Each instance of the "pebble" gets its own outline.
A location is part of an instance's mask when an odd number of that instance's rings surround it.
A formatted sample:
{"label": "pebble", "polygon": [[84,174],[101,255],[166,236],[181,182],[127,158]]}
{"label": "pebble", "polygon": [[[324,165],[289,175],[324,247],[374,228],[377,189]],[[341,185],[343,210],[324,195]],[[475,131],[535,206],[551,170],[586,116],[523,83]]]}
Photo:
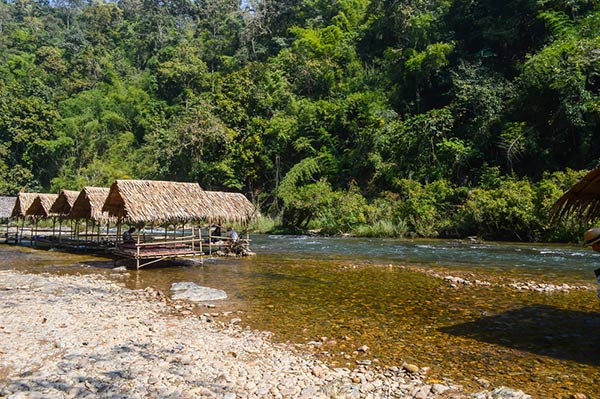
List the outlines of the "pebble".
{"label": "pebble", "polygon": [[[185,302],[169,303],[167,298],[153,290],[130,290],[97,275],[61,276],[22,274],[15,271],[0,271],[0,303],[12,305],[0,307],[0,353],[2,357],[0,387],[0,396],[11,399],[64,398],[177,398],[270,399],[281,398],[322,399],[330,398],[359,399],[407,398],[422,399],[449,397],[480,399],[531,399],[523,392],[504,387],[470,394],[447,382],[430,385],[423,381],[425,368],[410,364],[387,367],[373,366],[371,360],[359,360],[357,369],[341,367],[332,369],[309,353],[300,353],[292,347],[270,341],[272,334],[240,327],[241,319],[233,318],[227,323],[212,320],[231,316],[231,312],[209,313],[195,318],[189,311],[190,305]],[[367,354],[371,349],[364,344],[355,351]],[[331,343],[332,338],[320,337],[318,344]],[[182,284],[177,292],[196,287]],[[457,396],[447,396],[451,392]]]}
{"label": "pebble", "polygon": [[402,365],[403,369],[409,372],[410,373],[416,373],[419,371],[419,367],[413,364],[410,364],[406,363]]}

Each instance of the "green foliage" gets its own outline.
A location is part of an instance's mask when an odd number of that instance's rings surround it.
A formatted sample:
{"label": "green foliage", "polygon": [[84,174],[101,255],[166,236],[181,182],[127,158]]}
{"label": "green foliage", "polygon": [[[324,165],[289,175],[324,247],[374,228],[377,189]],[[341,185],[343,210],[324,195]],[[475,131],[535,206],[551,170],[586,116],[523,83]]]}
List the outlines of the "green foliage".
{"label": "green foliage", "polygon": [[297,188],[292,195],[286,197],[282,217],[282,222],[283,226],[288,228],[293,227],[303,229],[307,229],[312,221],[322,216],[327,210],[333,206],[333,197],[330,184],[323,180],[319,180],[318,182],[304,185]]}
{"label": "green foliage", "polygon": [[516,181],[508,178],[502,180],[499,187],[487,189],[477,188],[469,191],[468,197],[458,212],[459,232],[463,235],[476,235],[487,239],[491,238],[508,240],[529,241],[536,239],[540,228],[539,220],[535,213],[535,190],[527,180]]}
{"label": "green foliage", "polygon": [[398,207],[398,219],[407,221],[410,227],[411,232],[422,237],[437,237],[441,235],[447,235],[451,234],[450,230],[452,215],[460,194],[452,184],[446,180],[438,180],[423,185],[413,180],[403,179],[399,182],[400,191],[400,195]]}
{"label": "green foliage", "polygon": [[358,226],[363,225],[367,222],[366,210],[367,204],[366,200],[359,191],[357,186],[352,185],[349,189],[332,193],[330,202],[330,206],[322,210],[321,216],[322,220],[320,226],[324,234],[341,234],[350,233]]}
{"label": "green foliage", "polygon": [[600,160],[600,144],[597,139],[600,114],[600,8],[591,0],[512,0],[508,1],[430,0],[391,2],[306,0],[289,2],[220,0],[205,2],[122,2],[0,2],[0,193],[13,194],[22,188],[43,191],[109,184],[114,178],[125,177],[196,181],[209,190],[232,189],[250,193],[289,230],[317,228],[327,233],[403,236],[458,236],[474,234],[503,239],[574,239],[582,228],[575,219],[553,226],[547,218],[548,207],[582,170],[594,167]]}

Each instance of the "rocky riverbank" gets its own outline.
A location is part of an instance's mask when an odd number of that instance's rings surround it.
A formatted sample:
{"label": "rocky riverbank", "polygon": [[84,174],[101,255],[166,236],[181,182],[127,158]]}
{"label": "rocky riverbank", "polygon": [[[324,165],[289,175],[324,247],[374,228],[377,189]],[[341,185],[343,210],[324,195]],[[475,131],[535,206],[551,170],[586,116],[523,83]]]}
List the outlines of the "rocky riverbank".
{"label": "rocky riverbank", "polygon": [[126,289],[101,276],[59,276],[24,274],[12,271],[0,271],[0,397],[17,398],[320,398],[446,398],[460,399],[531,398],[522,392],[503,387],[470,394],[448,381],[428,383],[427,369],[409,365],[385,368],[360,365],[355,369],[331,368],[306,353],[302,353],[287,345],[274,343],[266,332],[254,331],[240,327],[238,318],[234,317],[225,322],[215,322],[210,318],[183,311],[162,293],[149,289],[138,291]]}

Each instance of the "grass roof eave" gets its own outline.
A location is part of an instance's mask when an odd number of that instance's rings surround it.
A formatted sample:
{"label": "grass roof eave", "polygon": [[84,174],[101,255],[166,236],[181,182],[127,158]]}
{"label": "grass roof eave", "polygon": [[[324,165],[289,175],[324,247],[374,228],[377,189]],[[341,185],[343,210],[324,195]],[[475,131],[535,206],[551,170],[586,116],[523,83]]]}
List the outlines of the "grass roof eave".
{"label": "grass roof eave", "polygon": [[13,209],[11,213],[11,217],[16,218],[27,218],[26,211],[31,205],[35,199],[39,194],[37,193],[29,193],[21,192],[16,198],[15,203]]}
{"label": "grass roof eave", "polygon": [[116,217],[111,217],[107,212],[103,212],[102,208],[108,196],[110,189],[102,187],[88,187],[83,188],[76,199],[68,216],[69,219],[82,220],[91,220],[100,223],[116,223]]}
{"label": "grass roof eave", "polygon": [[553,221],[557,221],[570,216],[575,217],[584,222],[590,222],[600,217],[600,165],[591,171],[578,182],[565,192],[553,205],[550,211],[550,215]]}
{"label": "grass roof eave", "polygon": [[8,219],[11,217],[15,204],[17,197],[5,196],[0,196],[0,219],[5,220],[3,219]]}
{"label": "grass roof eave", "polygon": [[51,207],[50,210],[51,213],[56,214],[63,216],[68,215],[72,207],[80,192],[72,190],[61,190],[56,200]]}
{"label": "grass roof eave", "polygon": [[112,184],[107,198],[102,209],[110,215],[130,224],[174,224],[197,223],[206,218],[207,208],[202,205],[206,203],[204,191],[197,183],[191,183],[145,180],[117,180]]}
{"label": "grass roof eave", "polygon": [[254,218],[258,216],[258,212],[255,206],[241,193],[236,193],[216,191],[205,191],[209,204],[207,207],[210,211],[207,215],[206,221],[211,224],[239,224],[246,225],[250,223]]}
{"label": "grass roof eave", "polygon": [[50,209],[58,197],[58,194],[38,194],[31,204],[27,209],[25,213],[27,216],[39,218],[46,218],[55,216],[59,215],[51,212],[50,213]]}

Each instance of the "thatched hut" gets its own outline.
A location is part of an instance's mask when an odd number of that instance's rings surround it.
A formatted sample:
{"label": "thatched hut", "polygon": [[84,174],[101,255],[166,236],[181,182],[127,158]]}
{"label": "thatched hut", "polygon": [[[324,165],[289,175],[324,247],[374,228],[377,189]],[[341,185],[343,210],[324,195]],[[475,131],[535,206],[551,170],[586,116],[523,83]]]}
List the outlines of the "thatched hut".
{"label": "thatched hut", "polygon": [[61,190],[56,201],[51,205],[50,212],[61,216],[65,216],[69,214],[73,205],[79,194],[79,191],[69,190]]}
{"label": "thatched hut", "polygon": [[576,216],[584,222],[588,222],[598,218],[600,215],[600,165],[583,177],[583,178],[564,193],[553,205],[550,212],[553,219],[555,220],[572,215]]}
{"label": "thatched hut", "polygon": [[92,220],[99,223],[107,222],[111,220],[107,211],[103,213],[102,208],[111,189],[102,187],[84,187],[75,200],[68,217],[72,219],[87,220]]}
{"label": "thatched hut", "polygon": [[58,216],[56,213],[52,213],[50,210],[52,206],[58,198],[58,194],[38,194],[34,199],[32,203],[29,207],[25,212],[26,216],[31,216],[37,218],[46,218],[54,216]]}
{"label": "thatched hut", "polygon": [[[196,229],[194,225],[205,219],[207,211],[203,203],[206,197],[201,187],[195,183],[141,180],[117,180],[111,185],[109,193],[102,209],[117,220],[117,245],[113,253],[123,257],[135,259],[137,269],[155,262],[168,259],[202,255],[202,242],[200,236],[195,234]],[[163,241],[152,240],[144,243],[138,227],[136,242],[127,242],[119,243],[122,224],[123,222],[140,227],[148,225],[165,225],[165,237]],[[170,225],[182,227],[180,235],[176,236],[174,230],[171,238],[167,237],[167,227]],[[191,236],[185,236],[185,224],[191,224]]]}
{"label": "thatched hut", "polygon": [[16,201],[16,197],[4,196],[0,196],[0,220],[4,221],[8,220],[11,216]]}
{"label": "thatched hut", "polygon": [[220,224],[233,223],[245,225],[249,223],[258,213],[254,206],[243,194],[239,193],[212,191],[205,191],[206,201],[206,207],[208,211],[206,217],[206,221],[211,224]]}
{"label": "thatched hut", "polygon": [[162,181],[140,180],[117,180],[111,185],[109,193],[102,210],[108,212],[109,216],[115,217],[119,220],[132,224],[144,224],[148,223],[165,224],[171,224],[193,222],[197,222],[205,218],[207,214],[207,208],[203,205],[205,196],[204,191],[197,183],[189,183]]}
{"label": "thatched hut", "polygon": [[35,199],[39,194],[37,193],[27,193],[21,192],[17,197],[10,217],[21,218],[26,218],[26,211],[31,205]]}

